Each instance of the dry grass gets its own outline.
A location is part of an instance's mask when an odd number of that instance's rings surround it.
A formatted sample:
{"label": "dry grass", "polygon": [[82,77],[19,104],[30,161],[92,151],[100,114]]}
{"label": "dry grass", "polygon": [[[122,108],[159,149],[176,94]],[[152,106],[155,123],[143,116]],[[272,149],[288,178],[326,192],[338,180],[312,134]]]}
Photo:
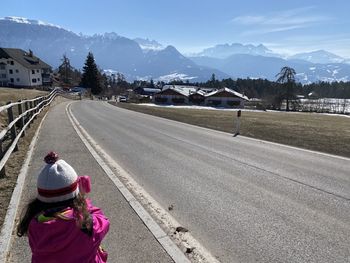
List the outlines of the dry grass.
{"label": "dry grass", "polygon": [[[26,156],[29,146],[36,131],[44,115],[48,111],[49,107],[46,107],[38,116],[32,124],[31,124],[29,129],[26,129],[26,136],[20,139],[18,145],[19,150],[12,153],[5,167],[6,172],[6,176],[2,178],[0,176],[0,227],[2,226],[11,197],[14,188],[16,184],[17,178]],[[65,98],[58,97],[51,103],[51,107],[66,100]],[[38,93],[34,92],[32,97],[36,97]],[[29,97],[29,93],[25,93],[28,99]],[[21,94],[18,94],[18,97],[23,98]],[[17,95],[13,95],[14,98]]]}
{"label": "dry grass", "polygon": [[[350,157],[350,118],[341,116],[332,116],[328,115],[311,113],[261,112],[243,111],[241,119],[241,129],[240,134],[246,136],[298,147],[343,156]],[[154,107],[123,103],[118,103],[118,106],[124,108],[162,117],[195,125],[232,133],[234,129],[234,120],[237,112],[227,111],[204,110],[194,109],[181,109]]]}
{"label": "dry grass", "polygon": [[19,100],[35,98],[35,97],[45,95],[49,93],[46,91],[42,91],[31,89],[24,89],[6,88],[0,87],[0,106],[5,104],[10,101],[15,102]]}
{"label": "dry grass", "polygon": [[[48,92],[46,91],[42,91],[31,89],[22,89],[8,88],[0,87],[0,106],[6,105],[9,102],[17,102],[18,100],[29,99],[48,94]],[[0,113],[0,130],[6,126],[8,126],[4,123],[7,123],[7,115],[6,111]]]}

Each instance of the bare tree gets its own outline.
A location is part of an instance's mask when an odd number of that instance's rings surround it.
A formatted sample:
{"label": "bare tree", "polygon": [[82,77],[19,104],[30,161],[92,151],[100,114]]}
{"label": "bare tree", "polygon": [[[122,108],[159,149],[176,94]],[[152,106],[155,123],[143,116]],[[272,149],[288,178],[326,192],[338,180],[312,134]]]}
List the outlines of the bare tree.
{"label": "bare tree", "polygon": [[286,111],[289,111],[289,103],[292,98],[294,98],[294,97],[295,77],[296,73],[294,69],[290,67],[284,66],[281,70],[276,76],[277,78],[277,82],[278,82],[286,86],[285,98],[286,100]]}

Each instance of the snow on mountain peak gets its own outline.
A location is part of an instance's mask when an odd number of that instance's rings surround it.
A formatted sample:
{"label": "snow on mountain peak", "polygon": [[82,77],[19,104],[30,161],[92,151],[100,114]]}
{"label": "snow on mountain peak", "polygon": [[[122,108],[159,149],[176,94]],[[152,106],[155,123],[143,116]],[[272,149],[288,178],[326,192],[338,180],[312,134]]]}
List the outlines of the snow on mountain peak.
{"label": "snow on mountain peak", "polygon": [[144,50],[144,51],[148,51],[152,50],[157,51],[164,49],[164,46],[156,41],[154,40],[145,39],[141,38],[136,38],[132,40],[136,41],[139,44],[140,48]]}
{"label": "snow on mountain peak", "polygon": [[344,60],[344,58],[330,52],[323,50],[318,50],[314,51],[302,53],[299,53],[289,57],[289,59],[300,59],[308,61],[308,62],[325,64],[326,63],[342,63]]}
{"label": "snow on mountain peak", "polygon": [[22,17],[10,16],[6,16],[8,17],[0,18],[0,20],[7,21],[24,24],[36,25],[49,26],[58,28],[62,28],[61,27],[56,25],[44,22],[40,20],[35,20]]}

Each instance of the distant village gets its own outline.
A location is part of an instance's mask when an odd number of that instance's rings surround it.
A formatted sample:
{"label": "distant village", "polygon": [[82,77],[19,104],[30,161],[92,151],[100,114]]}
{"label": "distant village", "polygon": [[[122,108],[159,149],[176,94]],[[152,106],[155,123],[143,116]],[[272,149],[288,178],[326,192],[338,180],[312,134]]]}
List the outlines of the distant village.
{"label": "distant village", "polygon": [[[123,102],[151,102],[156,104],[173,105],[195,105],[230,108],[243,108],[248,105],[252,108],[266,110],[266,109],[304,111],[327,112],[349,114],[349,101],[341,98],[347,95],[348,89],[344,89],[345,83],[314,83],[306,86],[296,82],[292,93],[285,95],[283,91],[283,84],[261,79],[249,79],[235,81],[231,79],[218,81],[213,74],[212,79],[204,83],[193,83],[178,81],[173,81],[169,83],[148,81],[135,81],[131,84],[126,81],[123,75],[119,73],[108,76],[101,71],[97,71],[97,67],[93,59],[96,68],[98,81],[95,86],[99,86],[97,90],[86,89],[82,73],[71,66],[68,59],[64,54],[61,66],[53,71],[52,67],[39,58],[30,50],[26,51],[14,48],[0,48],[0,87],[29,88],[50,89],[54,87],[60,87],[68,92],[74,92],[90,96],[94,95],[101,98],[114,99]],[[335,95],[340,99],[323,101],[318,98],[326,95],[330,92],[328,98]],[[233,82],[239,84],[238,88]],[[311,104],[307,100],[313,100]]]}
{"label": "distant village", "polygon": [[[248,97],[240,93],[227,88],[218,89],[186,85],[165,85],[160,88],[149,88],[139,87],[133,90],[124,91],[125,95],[130,95],[130,92],[142,97],[150,98],[152,102],[159,104],[179,104],[215,106],[243,108],[245,101],[249,101]],[[7,87],[50,87],[53,83],[53,78],[56,77],[53,73],[51,66],[47,64],[39,58],[30,50],[28,52],[20,49],[8,48],[0,48],[0,86]],[[76,87],[73,91],[77,91]]]}

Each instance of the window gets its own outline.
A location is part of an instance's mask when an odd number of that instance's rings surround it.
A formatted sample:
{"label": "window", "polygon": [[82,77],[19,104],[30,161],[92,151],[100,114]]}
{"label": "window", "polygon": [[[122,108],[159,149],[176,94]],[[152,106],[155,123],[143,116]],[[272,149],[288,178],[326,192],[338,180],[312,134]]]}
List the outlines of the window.
{"label": "window", "polygon": [[7,61],[7,64],[10,64],[10,61]]}
{"label": "window", "polygon": [[11,68],[9,71],[9,74],[13,74],[13,70]]}
{"label": "window", "polygon": [[35,70],[32,70],[32,74],[35,74]]}
{"label": "window", "polygon": [[33,83],[36,83],[37,81],[34,77],[32,80]]}
{"label": "window", "polygon": [[18,82],[20,82],[20,79],[18,78],[15,80]]}
{"label": "window", "polygon": [[6,74],[1,74],[1,78],[5,79],[6,78]]}
{"label": "window", "polygon": [[40,78],[37,78],[37,81],[40,82]]}
{"label": "window", "polygon": [[39,73],[39,70],[37,68],[37,73]]}
{"label": "window", "polygon": [[10,64],[13,65],[14,65],[14,61],[10,61]]}
{"label": "window", "polygon": [[19,73],[19,70],[17,69],[14,71],[17,73]]}
{"label": "window", "polygon": [[14,79],[12,78],[10,78],[10,82],[13,83],[14,81]]}
{"label": "window", "polygon": [[0,70],[5,70],[5,65],[0,65]]}

